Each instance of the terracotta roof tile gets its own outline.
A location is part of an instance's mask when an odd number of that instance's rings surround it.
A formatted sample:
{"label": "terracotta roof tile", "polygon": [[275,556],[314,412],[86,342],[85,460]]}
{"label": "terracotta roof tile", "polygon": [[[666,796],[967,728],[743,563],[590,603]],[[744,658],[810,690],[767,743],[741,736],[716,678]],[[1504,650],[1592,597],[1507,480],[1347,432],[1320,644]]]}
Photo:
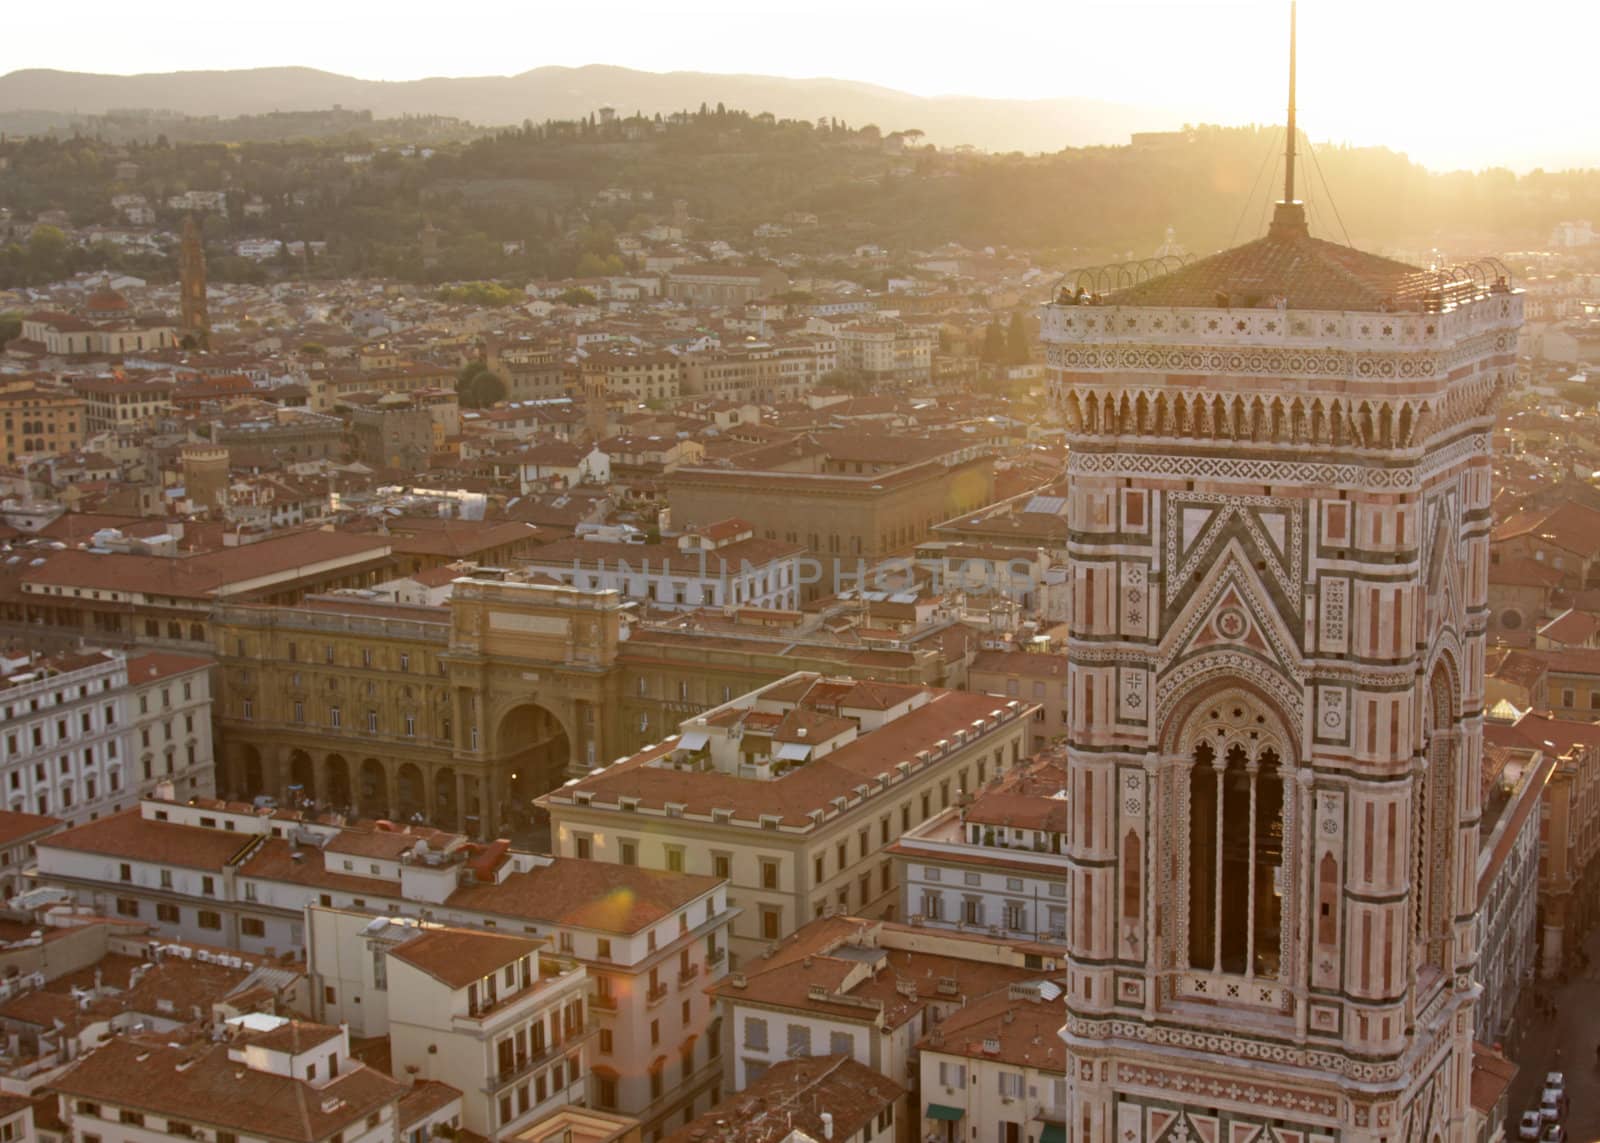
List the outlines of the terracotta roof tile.
{"label": "terracotta roof tile", "polygon": [[256,839],[256,835],[235,833],[142,818],[139,807],[135,807],[61,831],[42,842],[44,846],[117,858],[213,871],[218,871]]}
{"label": "terracotta roof tile", "polygon": [[1281,212],[1267,236],[1191,263],[1167,274],[1115,291],[1105,300],[1112,305],[1156,307],[1217,307],[1224,293],[1232,306],[1269,306],[1281,297],[1290,308],[1376,312],[1433,281],[1434,275],[1410,265],[1309,236],[1302,213],[1297,223],[1280,226]]}
{"label": "terracotta roof tile", "polygon": [[316,1087],[297,1079],[250,1068],[229,1058],[228,1045],[209,1046],[198,1051],[127,1038],[115,1039],[98,1048],[53,1082],[54,1089],[67,1096],[131,1108],[170,1118],[256,1135],[269,1123],[276,1138],[312,1143],[364,1122],[367,1115],[399,1100],[406,1086],[365,1066],[355,1065],[331,1082]]}
{"label": "terracotta roof tile", "polygon": [[460,887],[445,901],[446,906],[621,934],[637,933],[714,889],[722,881],[712,876],[681,874],[576,858],[561,858],[549,866],[537,866],[525,873],[514,873],[498,884],[477,884]]}
{"label": "terracotta roof tile", "polygon": [[495,972],[521,958],[536,953],[546,942],[538,940],[466,929],[440,928],[423,931],[393,948],[390,954],[454,989],[460,989]]}
{"label": "terracotta roof tile", "polygon": [[737,1143],[782,1143],[799,1130],[816,1141],[829,1137],[820,1114],[825,1109],[831,1116],[831,1139],[852,1139],[905,1094],[905,1089],[885,1076],[847,1056],[824,1056],[778,1062],[756,1081],[665,1138],[667,1143],[696,1143],[725,1137],[721,1124],[735,1122]]}

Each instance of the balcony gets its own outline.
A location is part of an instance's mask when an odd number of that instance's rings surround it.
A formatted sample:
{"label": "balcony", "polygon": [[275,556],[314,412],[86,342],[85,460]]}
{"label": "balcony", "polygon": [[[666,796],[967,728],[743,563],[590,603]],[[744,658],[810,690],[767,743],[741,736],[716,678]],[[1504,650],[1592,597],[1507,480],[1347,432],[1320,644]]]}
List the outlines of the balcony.
{"label": "balcony", "polygon": [[536,1051],[515,1057],[510,1065],[500,1069],[490,1077],[490,1082],[483,1090],[491,1096],[504,1087],[521,1079],[531,1072],[562,1056],[579,1045],[598,1031],[598,1024],[590,1022],[580,1027],[566,1030],[564,1034],[548,1045]]}
{"label": "balcony", "polygon": [[652,1007],[664,1001],[669,993],[669,986],[664,982],[648,987],[646,994],[647,1005]]}
{"label": "balcony", "polygon": [[561,986],[574,984],[580,969],[569,969],[553,975],[541,975],[507,992],[494,992],[480,997],[463,1012],[456,1012],[452,1019],[457,1026],[474,1025],[479,1027],[511,1012],[530,1001],[542,1004],[549,1003]]}
{"label": "balcony", "polygon": [[698,977],[701,971],[701,965],[697,963],[692,963],[680,968],[678,975],[678,979],[680,986],[686,985]]}
{"label": "balcony", "polygon": [[592,1008],[599,1010],[615,1012],[618,1008],[618,995],[596,993],[590,997],[589,1003]]}
{"label": "balcony", "polygon": [[715,966],[721,964],[726,958],[726,949],[718,948],[710,951],[707,955],[706,960],[706,964],[710,966]]}

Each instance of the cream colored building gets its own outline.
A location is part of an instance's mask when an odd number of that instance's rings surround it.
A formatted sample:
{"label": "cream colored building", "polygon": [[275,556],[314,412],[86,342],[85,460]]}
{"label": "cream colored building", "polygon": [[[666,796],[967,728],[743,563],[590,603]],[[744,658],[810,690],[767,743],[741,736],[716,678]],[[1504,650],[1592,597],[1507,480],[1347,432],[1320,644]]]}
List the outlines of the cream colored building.
{"label": "cream colored building", "polygon": [[319,1019],[345,1025],[361,1037],[388,1036],[394,1070],[449,1084],[463,1093],[463,1122],[468,1129],[490,1137],[521,1131],[570,1103],[582,1103],[587,1095],[589,1051],[596,1029],[587,1017],[588,974],[580,963],[540,958],[546,939],[427,924],[408,918],[310,906],[306,912],[307,952]]}
{"label": "cream colored building", "polygon": [[675,735],[537,799],[551,815],[552,844],[557,854],[725,878],[740,913],[733,926],[734,966],[813,919],[834,912],[893,918],[898,902],[892,862],[885,849],[906,833],[953,805],[959,794],[1018,764],[1024,755],[1029,708],[1018,701],[922,686],[869,682],[798,672],[682,721]]}
{"label": "cream colored building", "polygon": [[405,1084],[372,1069],[351,1055],[347,1030],[254,1015],[236,1022],[229,1043],[183,1045],[120,1037],[111,1039],[54,1082],[66,1137],[74,1143],[144,1143],[159,1136],[252,1143],[288,1137],[313,1143],[388,1143],[397,1137]]}
{"label": "cream colored building", "polygon": [[1061,989],[1047,980],[1011,985],[974,999],[936,1026],[921,1041],[917,1059],[922,1097],[919,1138],[941,1143],[1065,1143],[1067,1103],[1064,1047],[1058,1035]]}

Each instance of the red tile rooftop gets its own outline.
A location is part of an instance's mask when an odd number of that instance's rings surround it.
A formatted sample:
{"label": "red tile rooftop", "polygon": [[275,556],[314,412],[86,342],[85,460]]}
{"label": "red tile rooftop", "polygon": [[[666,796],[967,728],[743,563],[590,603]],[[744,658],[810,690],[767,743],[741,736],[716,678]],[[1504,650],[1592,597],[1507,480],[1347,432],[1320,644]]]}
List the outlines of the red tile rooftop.
{"label": "red tile rooftop", "polygon": [[453,989],[462,989],[539,950],[548,942],[469,929],[440,928],[422,931],[390,950],[390,955],[416,968]]}
{"label": "red tile rooftop", "polygon": [[713,770],[689,771],[650,765],[675,748],[676,736],[544,797],[564,804],[583,793],[595,809],[620,808],[622,798],[635,799],[639,809],[663,811],[669,803],[683,807],[681,813],[708,816],[715,810],[731,812],[733,822],[755,825],[763,818],[777,817],[782,825],[804,829],[814,826],[813,811],[829,812],[836,797],[855,798],[857,789],[893,772],[900,761],[917,764],[916,755],[992,716],[996,710],[1009,711],[1008,700],[963,692],[935,691],[929,702],[828,753],[770,779],[747,778]]}

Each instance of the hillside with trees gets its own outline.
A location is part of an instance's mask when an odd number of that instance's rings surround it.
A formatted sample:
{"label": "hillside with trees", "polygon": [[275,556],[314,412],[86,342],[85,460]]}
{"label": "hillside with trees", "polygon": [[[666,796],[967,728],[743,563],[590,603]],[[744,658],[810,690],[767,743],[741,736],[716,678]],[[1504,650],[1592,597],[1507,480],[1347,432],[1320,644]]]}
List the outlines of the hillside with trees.
{"label": "hillside with trees", "polygon": [[[1125,146],[1076,148],[1042,156],[941,151],[925,144],[918,129],[789,120],[705,105],[688,112],[544,122],[424,147],[381,145],[356,130],[337,137],[225,142],[117,142],[89,137],[0,140],[0,207],[20,230],[51,210],[65,211],[66,222],[0,246],[0,287],[40,283],[76,270],[105,266],[160,278],[176,272],[170,256],[128,253],[107,245],[84,250],[64,240],[62,229],[121,225],[112,197],[139,193],[156,209],[156,228],[175,231],[182,219],[167,199],[189,190],[222,192],[230,209],[203,219],[213,275],[221,280],[368,275],[425,283],[527,280],[624,272],[631,267],[616,240],[669,218],[675,199],[686,204],[692,241],[724,240],[751,258],[787,258],[792,266],[842,273],[829,259],[865,243],[883,247],[895,270],[910,264],[912,254],[948,243],[1029,251],[1044,265],[1062,268],[1152,253],[1169,225],[1191,253],[1205,253],[1262,233],[1269,203],[1278,196],[1282,129],[1198,127]],[[1316,234],[1364,247],[1424,251],[1436,246],[1451,256],[1540,247],[1556,221],[1600,215],[1600,172],[1435,174],[1384,149],[1324,148],[1302,164],[1301,184]],[[229,252],[246,237],[326,243],[325,251],[256,262]],[[756,240],[753,229],[794,214],[815,215],[817,223]],[[433,249],[425,259],[421,234],[428,228]]]}

